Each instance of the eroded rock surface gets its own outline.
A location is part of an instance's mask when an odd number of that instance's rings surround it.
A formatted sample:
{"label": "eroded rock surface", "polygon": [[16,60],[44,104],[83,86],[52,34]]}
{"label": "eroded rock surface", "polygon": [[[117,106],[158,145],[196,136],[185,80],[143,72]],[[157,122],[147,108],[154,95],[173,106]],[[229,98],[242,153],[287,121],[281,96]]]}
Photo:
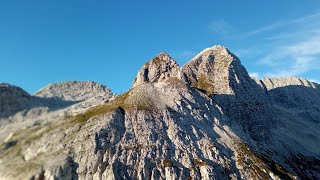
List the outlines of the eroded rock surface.
{"label": "eroded rock surface", "polygon": [[[250,77],[238,58],[223,46],[214,46],[203,51],[180,69],[177,63],[167,53],[162,53],[148,62],[140,69],[131,89],[116,97],[109,89],[92,82],[68,82],[49,85],[38,92],[35,97],[43,100],[50,99],[58,99],[75,103],[55,109],[50,108],[44,113],[35,113],[35,108],[31,108],[27,114],[19,112],[9,117],[12,123],[0,125],[0,179],[136,179],[320,179],[319,133],[320,103],[319,85],[300,78],[276,78],[257,80]],[[19,93],[15,93],[27,98],[33,97],[16,88]],[[1,96],[5,98],[14,96]]]}
{"label": "eroded rock surface", "polygon": [[160,82],[165,80],[171,77],[177,77],[179,73],[179,67],[177,63],[166,53],[161,53],[149,61],[144,65],[143,66],[138,73],[138,74],[134,81],[133,86],[134,87],[140,84],[148,82],[154,83],[155,82]]}
{"label": "eroded rock surface", "polygon": [[228,116],[230,118],[240,123],[245,131],[249,133],[253,139],[257,139],[268,138],[268,132],[273,124],[272,119],[272,114],[269,102],[266,95],[256,83],[255,81],[250,78],[245,68],[241,64],[239,59],[223,46],[213,46],[213,47],[205,49],[189,62],[184,65],[181,73],[182,77],[194,87],[205,90],[219,105]]}
{"label": "eroded rock surface", "polygon": [[111,91],[111,90],[100,84],[92,81],[85,82],[77,81],[70,81],[66,82],[58,83],[51,84],[43,88],[37,92],[36,91],[35,96],[47,98],[57,98],[68,101],[81,101],[86,100],[93,97],[102,96],[109,98],[110,98],[114,95]]}

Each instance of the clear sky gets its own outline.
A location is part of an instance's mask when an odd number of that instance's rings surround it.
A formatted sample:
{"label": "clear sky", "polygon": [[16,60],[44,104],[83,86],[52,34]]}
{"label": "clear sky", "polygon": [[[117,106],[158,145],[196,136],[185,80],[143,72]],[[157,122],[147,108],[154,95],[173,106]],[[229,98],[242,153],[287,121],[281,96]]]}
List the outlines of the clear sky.
{"label": "clear sky", "polygon": [[181,66],[205,48],[218,44],[226,46],[231,51],[238,56],[251,75],[261,78],[267,76],[300,76],[316,81],[320,81],[320,0],[277,0],[261,1],[243,0],[239,1],[231,0],[204,0],[200,1],[176,0],[164,0],[160,1],[148,0],[85,0],[19,0],[4,1],[0,2],[0,82],[6,82],[22,87],[31,94],[50,83],[71,80],[92,80],[104,84],[116,93],[121,93],[128,89],[141,66],[154,56],[163,51],[169,53]]}

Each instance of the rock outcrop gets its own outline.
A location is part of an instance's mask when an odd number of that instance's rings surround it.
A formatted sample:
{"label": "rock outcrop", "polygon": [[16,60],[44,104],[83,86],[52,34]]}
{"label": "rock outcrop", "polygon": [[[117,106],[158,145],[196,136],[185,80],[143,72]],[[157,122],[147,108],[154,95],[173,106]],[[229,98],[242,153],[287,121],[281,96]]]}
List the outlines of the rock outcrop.
{"label": "rock outcrop", "polygon": [[[203,51],[180,69],[177,63],[167,53],[162,53],[143,65],[139,71],[131,89],[116,97],[108,88],[92,82],[67,82],[50,85],[37,92],[35,96],[30,96],[19,88],[15,88],[14,97],[39,98],[43,100],[53,99],[74,102],[68,106],[31,116],[20,114],[11,117],[12,123],[0,125],[0,179],[149,179],[320,179],[320,157],[319,134],[320,100],[319,85],[300,78],[267,78],[260,80],[250,78],[246,70],[241,64],[240,60],[223,46],[214,46]],[[6,95],[1,98],[11,97]]]}
{"label": "rock outcrop", "polygon": [[179,67],[177,63],[166,53],[160,53],[159,55],[149,61],[144,65],[143,66],[138,73],[138,74],[133,83],[133,87],[134,87],[140,84],[148,82],[154,83],[155,82],[160,82],[165,80],[171,77],[177,77],[179,74]]}

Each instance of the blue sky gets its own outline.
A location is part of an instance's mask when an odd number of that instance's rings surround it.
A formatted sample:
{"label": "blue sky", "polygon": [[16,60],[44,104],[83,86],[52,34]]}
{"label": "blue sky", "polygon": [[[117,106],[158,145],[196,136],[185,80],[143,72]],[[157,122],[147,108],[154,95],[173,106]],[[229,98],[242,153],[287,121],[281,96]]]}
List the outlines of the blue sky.
{"label": "blue sky", "polygon": [[58,0],[36,0],[21,1],[0,1],[0,82],[6,82],[19,86],[32,93],[50,83],[71,80],[93,80],[105,85],[117,93],[123,92],[130,88],[132,81],[140,68],[144,63],[159,53],[164,51],[170,54],[181,66],[205,48],[218,44],[223,45],[239,57],[250,74],[260,78],[268,76],[299,76],[320,82],[320,1],[316,0],[251,1],[247,0],[239,1],[230,0],[222,1],[185,1],[179,0],[173,1],[165,0],[161,1],[139,0],[132,1],[110,0],[105,1],[99,0],[86,1],[82,0],[70,0],[66,1]]}

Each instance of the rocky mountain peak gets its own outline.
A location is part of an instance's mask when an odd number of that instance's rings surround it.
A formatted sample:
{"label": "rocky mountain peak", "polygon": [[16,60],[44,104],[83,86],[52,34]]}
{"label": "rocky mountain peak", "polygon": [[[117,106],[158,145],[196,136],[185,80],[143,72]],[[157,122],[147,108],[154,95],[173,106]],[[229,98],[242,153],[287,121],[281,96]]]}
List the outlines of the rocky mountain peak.
{"label": "rocky mountain peak", "polygon": [[105,86],[100,84],[96,82],[90,81],[84,82],[86,81],[65,81],[67,82],[63,82],[50,84],[36,92],[35,96],[46,98],[58,98],[63,100],[72,101],[80,101],[99,96],[103,96],[107,98],[109,98],[114,95],[113,94],[110,89],[106,88]]}
{"label": "rocky mountain peak", "polygon": [[[51,84],[37,92],[34,96],[30,96],[21,89],[5,84],[0,84],[0,104],[0,179],[151,179],[320,179],[320,144],[319,120],[320,114],[320,93],[318,84],[299,78],[267,78],[260,80],[250,78],[239,59],[223,46],[214,46],[204,50],[180,69],[177,63],[166,53],[161,53],[143,65],[139,71],[131,89],[121,95],[115,96],[106,87],[94,82],[73,81]],[[14,115],[1,116],[2,111],[10,112]],[[15,106],[19,112],[11,111]],[[20,103],[28,106],[19,107]],[[114,98],[108,99],[108,95]]]}
{"label": "rocky mountain peak", "polygon": [[29,106],[30,106],[29,100],[31,99],[31,96],[25,91],[21,88],[16,86],[5,83],[0,83],[0,118],[3,117],[5,117],[11,115],[11,114],[26,108]]}
{"label": "rocky mountain peak", "polygon": [[168,53],[166,52],[162,52],[160,53],[159,53],[156,57],[160,59],[172,59]]}
{"label": "rocky mountain peak", "polygon": [[[212,55],[218,55],[218,54],[227,56],[228,55],[230,54],[229,50],[225,47],[220,45],[216,45],[205,49],[198,54],[198,56]],[[197,56],[195,57],[196,59],[197,57]]]}
{"label": "rocky mountain peak", "polygon": [[[241,64],[240,60],[226,48],[220,45],[207,48],[200,53],[182,67],[181,74],[182,78],[191,86],[206,91],[207,94],[211,95],[218,104],[231,119],[238,122],[249,135],[254,139],[264,139],[263,134],[267,134],[268,128],[270,128],[270,121],[266,121],[267,118],[271,119],[271,114],[269,106],[266,95],[262,92],[260,87],[251,79],[246,70]],[[249,111],[249,107],[256,110],[255,112]],[[233,101],[233,105],[229,103]]]}
{"label": "rocky mountain peak", "polygon": [[0,97],[9,96],[23,97],[27,97],[30,96],[28,93],[19,87],[6,83],[0,83]]}
{"label": "rocky mountain peak", "polygon": [[133,83],[133,87],[134,87],[146,82],[150,82],[153,83],[163,81],[171,77],[177,77],[179,74],[179,66],[176,61],[171,58],[167,53],[163,52],[162,52],[142,66],[142,67],[139,71]]}
{"label": "rocky mountain peak", "polygon": [[228,49],[219,45],[207,48],[201,52],[191,60],[182,67],[182,71],[181,73],[183,78],[192,86],[205,90],[210,94],[231,94],[232,90],[229,87],[229,83],[230,79],[229,77],[229,73],[231,69],[237,68],[241,71],[243,69],[233,66],[241,66],[240,62],[237,57],[230,53]]}

